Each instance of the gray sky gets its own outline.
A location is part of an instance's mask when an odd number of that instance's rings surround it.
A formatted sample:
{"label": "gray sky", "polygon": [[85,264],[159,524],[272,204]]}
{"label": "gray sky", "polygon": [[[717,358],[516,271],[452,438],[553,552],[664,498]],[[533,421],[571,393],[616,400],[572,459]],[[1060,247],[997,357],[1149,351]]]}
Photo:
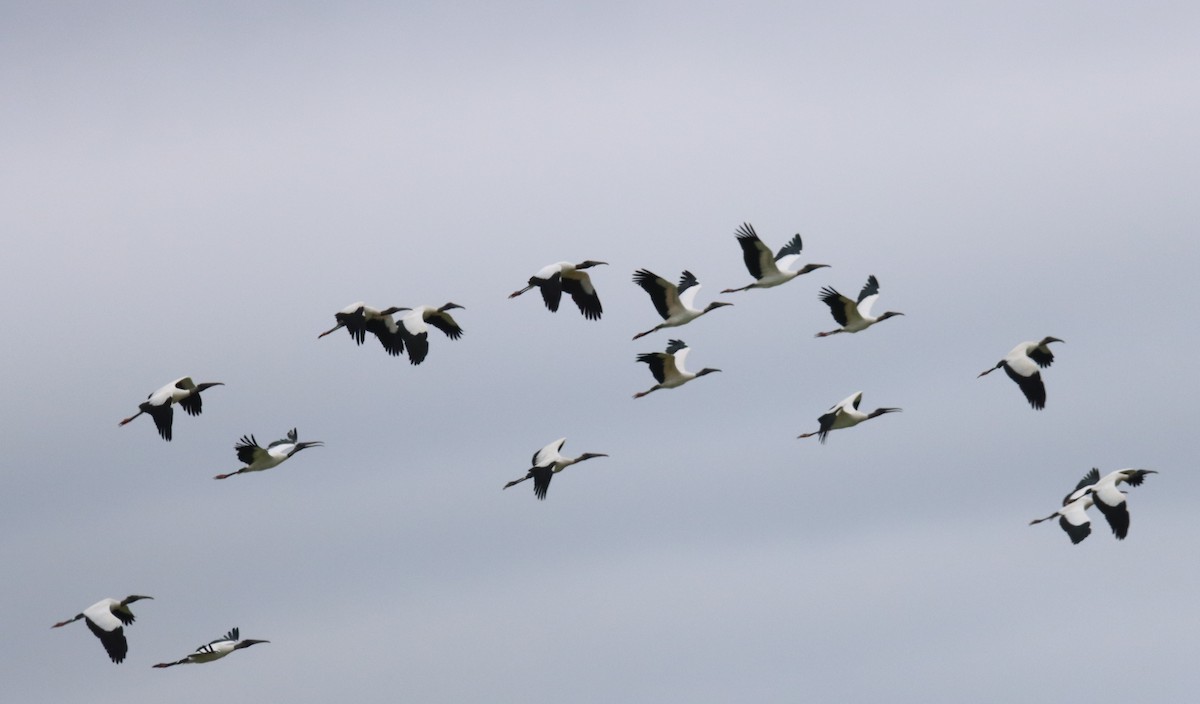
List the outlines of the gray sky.
{"label": "gray sky", "polygon": [[[8,615],[0,658],[6,700],[105,703],[144,701],[432,702],[1187,701],[1200,689],[1195,450],[1195,319],[1200,131],[1200,11],[1193,3],[921,3],[557,4],[231,3],[7,3],[0,7],[0,220],[9,243],[0,304],[9,322],[0,406],[6,454],[0,509]],[[461,341],[435,334],[420,368],[339,335],[317,340],[337,310],[358,299],[382,306],[460,303]],[[1122,544],[1102,523],[1077,547],[1053,524],[1033,527],[1090,467],[1160,470],[1131,495],[1132,531]],[[833,265],[774,290],[718,295],[749,282],[732,232],[746,220],[775,248],[801,231],[807,261]],[[585,321],[569,303],[552,316],[534,295],[505,298],[544,264],[591,258],[611,263],[592,272],[606,310],[601,322]],[[630,275],[643,266],[674,280],[687,267],[704,284],[698,299],[735,302],[684,328],[629,341],[659,320]],[[1020,340],[1061,336],[1044,412],[1034,412],[1003,374],[975,379]],[[174,442],[162,443],[148,418],[117,428],[148,393],[181,374],[216,382],[199,419],[176,414]],[[154,595],[136,605],[127,662],[114,667],[84,625],[48,628],[105,596]],[[878,308],[907,313],[861,335],[812,338],[833,326],[819,287],[855,293],[872,273],[883,286]],[[238,466],[231,446],[244,433],[269,442],[292,428],[327,443],[265,473],[211,481]],[[654,382],[635,354],[659,350],[674,336],[691,344],[690,366],[723,369],[684,388],[631,400]],[[565,435],[567,452],[608,452],[555,478],[544,503],[526,485],[501,493],[541,445]],[[905,409],[818,442],[797,440],[831,404],[860,389],[864,406]],[[209,665],[153,671],[232,628],[272,642]]]}

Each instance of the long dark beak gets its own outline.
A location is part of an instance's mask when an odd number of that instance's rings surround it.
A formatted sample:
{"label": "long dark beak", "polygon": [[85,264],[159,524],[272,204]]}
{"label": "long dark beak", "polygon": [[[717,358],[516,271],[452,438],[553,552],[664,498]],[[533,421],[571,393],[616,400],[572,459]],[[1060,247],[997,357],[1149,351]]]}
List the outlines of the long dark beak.
{"label": "long dark beak", "polygon": [[337,330],[344,326],[343,322],[338,324],[338,325],[318,335],[318,339],[319,339]]}
{"label": "long dark beak", "polygon": [[324,445],[323,441],[310,441],[298,443],[296,447],[296,451],[297,451],[311,447],[320,447]]}

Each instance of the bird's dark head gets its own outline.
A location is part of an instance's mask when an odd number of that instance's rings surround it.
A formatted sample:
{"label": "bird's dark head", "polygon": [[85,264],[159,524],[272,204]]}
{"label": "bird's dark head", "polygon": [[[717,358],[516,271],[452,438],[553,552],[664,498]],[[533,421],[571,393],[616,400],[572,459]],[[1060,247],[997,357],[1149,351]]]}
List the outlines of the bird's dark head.
{"label": "bird's dark head", "polygon": [[412,309],[407,307],[401,307],[393,306],[380,311],[381,315],[392,315],[398,312],[410,310]]}
{"label": "bird's dark head", "polygon": [[1005,363],[1002,359],[1000,362],[977,375],[977,378],[984,376],[1004,366]]}
{"label": "bird's dark head", "polygon": [[154,599],[150,596],[138,595],[130,595],[120,602],[124,605],[128,605],[132,603],[140,600],[149,599]]}
{"label": "bird's dark head", "polygon": [[885,408],[879,408],[873,411],[870,415],[870,417],[876,417],[884,414],[903,411],[899,408],[883,407]]}
{"label": "bird's dark head", "polygon": [[705,308],[705,312],[713,310],[720,307],[728,306],[732,306],[734,304],[730,303],[717,301],[713,301]]}
{"label": "bird's dark head", "polygon": [[443,312],[454,309],[465,309],[464,307],[458,304],[451,302],[449,302],[439,308],[439,311]]}
{"label": "bird's dark head", "polygon": [[1053,342],[1065,342],[1060,339],[1055,337],[1047,336],[1040,341],[1039,345],[1044,346],[1049,344]]}
{"label": "bird's dark head", "polygon": [[721,372],[722,370],[715,368],[703,368],[696,373],[697,377],[716,372]]}
{"label": "bird's dark head", "polygon": [[588,459],[600,457],[608,457],[608,455],[604,453],[599,453],[585,452],[580,456],[579,461],[582,461]]}
{"label": "bird's dark head", "polygon": [[270,641],[266,640],[250,639],[246,639],[240,641],[234,648],[235,650],[238,649],[246,648],[252,645],[262,643],[269,643]]}
{"label": "bird's dark head", "polygon": [[578,270],[590,268],[601,265],[607,265],[607,262],[591,260],[586,260],[574,266]]}
{"label": "bird's dark head", "polygon": [[323,441],[308,441],[302,442],[296,444],[293,454],[301,450],[306,449],[310,447],[320,447],[324,445]]}
{"label": "bird's dark head", "polygon": [[813,263],[806,265],[797,271],[797,275],[801,275],[809,273],[816,270],[820,268],[829,268],[831,265]]}
{"label": "bird's dark head", "polygon": [[216,386],[224,385],[224,382],[206,382],[197,385],[195,393],[198,393],[208,388]]}
{"label": "bird's dark head", "polygon": [[905,314],[901,312],[892,311],[888,311],[879,316],[879,321],[881,321],[893,317],[899,316],[903,316]]}

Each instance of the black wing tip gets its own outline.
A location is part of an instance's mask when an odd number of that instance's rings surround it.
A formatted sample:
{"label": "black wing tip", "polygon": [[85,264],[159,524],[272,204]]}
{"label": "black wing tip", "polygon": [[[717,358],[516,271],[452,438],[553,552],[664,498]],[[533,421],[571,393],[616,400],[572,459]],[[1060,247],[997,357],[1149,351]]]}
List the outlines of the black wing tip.
{"label": "black wing tip", "polygon": [[753,226],[749,222],[744,222],[735,232],[736,237],[740,240],[760,240]]}

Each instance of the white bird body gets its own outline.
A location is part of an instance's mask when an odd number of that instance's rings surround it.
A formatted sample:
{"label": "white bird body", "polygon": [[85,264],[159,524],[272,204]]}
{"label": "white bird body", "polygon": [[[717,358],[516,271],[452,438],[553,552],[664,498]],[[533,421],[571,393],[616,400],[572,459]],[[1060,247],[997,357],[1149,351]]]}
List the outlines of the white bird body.
{"label": "white bird body", "polygon": [[632,339],[636,339],[661,329],[681,326],[717,308],[733,304],[717,301],[710,302],[704,309],[696,309],[695,299],[700,287],[698,280],[690,271],[683,271],[678,286],[646,269],[641,269],[634,273],[633,281],[646,291],[663,321],[650,330],[636,334]]}
{"label": "white bird body", "polygon": [[237,650],[245,648],[258,643],[267,643],[271,641],[251,639],[239,640],[239,629],[235,626],[226,636],[198,647],[195,651],[184,658],[177,661],[154,664],[154,668],[165,668],[183,664],[200,664],[214,661],[220,659]]}
{"label": "white bird body", "polygon": [[152,418],[161,437],[168,442],[172,439],[173,411],[172,404],[178,404],[188,415],[199,416],[202,411],[202,400],[200,393],[205,389],[224,384],[220,382],[208,382],[197,385],[189,375],[172,381],[151,393],[145,402],[141,403],[137,413],[120,421],[118,426],[124,426],[144,413],[149,414]]}
{"label": "white bird body", "polygon": [[669,389],[676,388],[701,376],[722,370],[711,368],[706,368],[694,373],[687,371],[684,365],[690,349],[685,342],[678,340],[670,340],[665,352],[645,353],[637,355],[636,361],[648,364],[649,368],[658,383],[646,391],[635,393],[633,398],[639,398],[660,389]]}
{"label": "white bird body", "polygon": [[1058,517],[1060,526],[1068,535],[1073,544],[1077,544],[1090,535],[1091,531],[1091,523],[1086,511],[1094,505],[1093,495],[1089,489],[1076,497],[1064,502],[1063,507],[1046,517],[1032,520],[1029,525],[1034,525]]}
{"label": "white bird body", "polygon": [[393,306],[386,309],[379,309],[359,301],[349,305],[334,315],[338,325],[320,334],[318,338],[328,335],[345,326],[350,336],[359,345],[363,344],[367,331],[375,335],[388,353],[394,356],[403,352],[402,342],[394,335],[396,326],[392,315],[407,308]]}
{"label": "white bird body", "polygon": [[791,270],[787,268],[801,253],[803,247],[801,237],[798,233],[773,256],[767,245],[763,243],[750,223],[744,223],[736,232],[737,240],[743,251],[743,259],[747,269],[756,280],[745,287],[725,289],[721,293],[728,293],[757,288],[768,288],[777,286],[817,269],[830,266],[823,264],[809,264],[798,270]]}
{"label": "white bird body", "polygon": [[577,264],[564,261],[548,265],[528,280],[528,286],[510,294],[508,298],[514,298],[535,287],[540,289],[546,308],[552,312],[557,312],[563,291],[568,293],[586,319],[597,320],[601,318],[603,311],[598,295],[589,276],[583,269],[608,264],[600,261],[586,260]]}
{"label": "white bird body", "polygon": [[101,642],[112,661],[117,664],[124,660],[128,649],[123,627],[132,624],[135,618],[128,605],[139,600],[153,598],[148,596],[131,595],[120,601],[110,598],[106,598],[90,606],[81,613],[70,619],[54,624],[52,628],[61,627],[80,619],[84,619],[89,629]]}
{"label": "white bird body", "polygon": [[411,364],[417,365],[424,361],[429,349],[428,336],[429,325],[437,328],[452,340],[458,340],[464,332],[448,311],[454,309],[463,309],[460,305],[450,302],[438,308],[425,305],[409,309],[400,309],[410,311],[402,316],[396,325],[396,331],[406,350]]}
{"label": "white bird body", "polygon": [[858,391],[832,407],[824,414],[818,418],[819,430],[797,436],[803,439],[818,434],[820,442],[825,443],[827,434],[833,430],[849,428],[875,417],[888,413],[901,411],[901,408],[879,408],[869,413],[862,412],[858,409],[864,392]]}
{"label": "white bird body", "polygon": [[323,441],[298,442],[297,428],[293,428],[284,439],[274,441],[265,448],[259,446],[253,435],[245,436],[234,446],[239,460],[247,465],[233,472],[215,475],[214,479],[224,479],[237,474],[266,470],[277,466],[301,450],[311,447],[323,447]]}
{"label": "white bird body", "polygon": [[999,362],[993,367],[981,372],[977,377],[982,377],[997,369],[1003,368],[1007,374],[1019,387],[1034,410],[1043,410],[1046,400],[1046,392],[1039,368],[1049,367],[1054,362],[1054,356],[1048,345],[1053,342],[1064,342],[1060,339],[1048,336],[1038,341],[1029,341],[1018,344]]}
{"label": "white bird body", "polygon": [[607,457],[607,454],[587,452],[575,457],[563,456],[561,450],[566,441],[565,437],[549,443],[534,454],[531,460],[531,467],[525,476],[519,479],[508,482],[502,489],[506,489],[530,478],[534,479],[534,493],[540,501],[545,499],[549,484],[553,475],[576,463],[597,457]]}
{"label": "white bird body", "polygon": [[833,317],[842,326],[837,330],[816,333],[816,337],[824,337],[839,333],[856,333],[862,331],[883,320],[904,314],[890,310],[878,316],[872,316],[872,307],[879,296],[879,285],[875,275],[870,275],[856,301],[841,294],[831,287],[823,287],[821,300],[829,306]]}

